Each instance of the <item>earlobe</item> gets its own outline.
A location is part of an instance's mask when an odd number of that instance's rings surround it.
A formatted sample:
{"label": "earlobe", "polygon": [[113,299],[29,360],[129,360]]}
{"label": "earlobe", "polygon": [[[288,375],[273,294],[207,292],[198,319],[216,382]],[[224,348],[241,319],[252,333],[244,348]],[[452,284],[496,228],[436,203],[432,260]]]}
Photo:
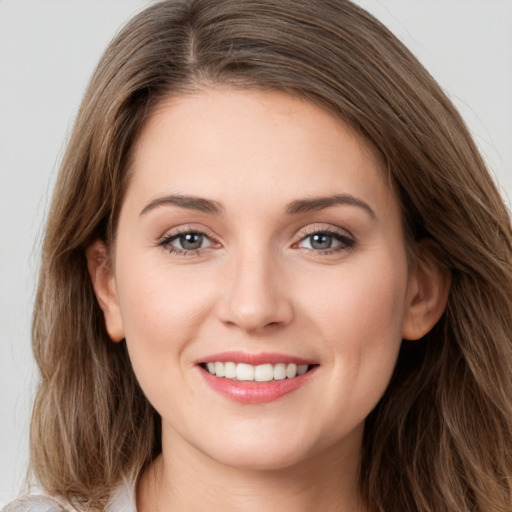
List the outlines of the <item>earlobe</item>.
{"label": "earlobe", "polygon": [[408,292],[406,302],[406,308],[402,328],[402,338],[410,340],[416,340],[422,337],[431,330],[441,317],[445,309],[451,284],[451,273],[446,269],[441,267],[433,256],[433,252],[427,250],[428,257],[425,253],[416,261],[409,277]]}
{"label": "earlobe", "polygon": [[86,254],[88,270],[96,297],[99,305],[103,312],[107,331],[111,339],[116,342],[124,339],[124,329],[117,294],[113,272],[111,267],[107,249],[104,242],[97,240],[87,247]]}

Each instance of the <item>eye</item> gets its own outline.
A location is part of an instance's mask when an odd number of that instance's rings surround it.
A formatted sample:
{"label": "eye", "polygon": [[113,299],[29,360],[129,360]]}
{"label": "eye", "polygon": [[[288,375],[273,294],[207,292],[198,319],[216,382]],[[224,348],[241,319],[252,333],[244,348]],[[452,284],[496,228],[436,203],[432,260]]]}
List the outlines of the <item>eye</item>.
{"label": "eye", "polygon": [[355,243],[354,239],[344,233],[327,230],[317,230],[305,236],[304,236],[297,245],[299,247],[326,254],[330,254],[345,249],[354,247]]}
{"label": "eye", "polygon": [[305,238],[299,245],[300,246],[312,249],[319,250],[323,250],[330,249],[339,244],[340,242],[331,235],[326,233],[316,233]]}
{"label": "eye", "polygon": [[209,241],[207,237],[200,233],[186,233],[178,236],[171,241],[172,245],[185,250],[195,250],[203,248],[209,245]]}
{"label": "eye", "polygon": [[161,246],[166,248],[172,253],[183,254],[192,253],[196,253],[212,245],[212,242],[206,234],[198,231],[186,231],[176,234],[172,234],[163,239],[159,244]]}

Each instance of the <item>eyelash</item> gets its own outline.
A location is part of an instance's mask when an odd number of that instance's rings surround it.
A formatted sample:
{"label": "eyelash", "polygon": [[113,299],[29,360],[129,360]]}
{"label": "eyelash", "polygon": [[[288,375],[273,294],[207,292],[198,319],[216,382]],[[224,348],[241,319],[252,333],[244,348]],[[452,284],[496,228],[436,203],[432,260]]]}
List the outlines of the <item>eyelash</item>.
{"label": "eyelash", "polygon": [[[212,236],[202,230],[185,227],[183,228],[179,228],[172,233],[166,236],[159,241],[158,246],[165,248],[170,253],[179,256],[192,257],[201,255],[207,249],[212,246],[218,245],[213,240]],[[172,245],[172,242],[186,235],[199,235],[209,240],[210,244],[208,247],[191,250],[181,249]]]}
{"label": "eyelash", "polygon": [[294,244],[294,247],[311,237],[315,235],[327,235],[339,242],[339,245],[333,248],[329,248],[324,250],[303,248],[312,254],[326,256],[348,250],[354,249],[356,245],[356,240],[352,235],[345,231],[337,230],[330,228],[322,228],[316,227],[307,229],[302,234],[301,232],[300,240]]}
{"label": "eyelash", "polygon": [[[179,256],[192,257],[202,255],[204,251],[211,247],[219,244],[214,241],[212,236],[203,231],[196,229],[184,227],[178,229],[171,234],[164,237],[158,242],[158,246],[164,248],[170,253]],[[340,243],[336,247],[323,250],[308,248],[302,248],[312,254],[325,256],[346,250],[354,249],[356,245],[356,241],[354,237],[346,232],[335,230],[331,228],[311,228],[301,233],[299,241],[294,243],[293,246],[298,248],[300,243],[315,235],[328,235]],[[189,250],[185,249],[181,249],[172,245],[174,241],[185,235],[198,235],[207,239],[211,242],[207,247]]]}

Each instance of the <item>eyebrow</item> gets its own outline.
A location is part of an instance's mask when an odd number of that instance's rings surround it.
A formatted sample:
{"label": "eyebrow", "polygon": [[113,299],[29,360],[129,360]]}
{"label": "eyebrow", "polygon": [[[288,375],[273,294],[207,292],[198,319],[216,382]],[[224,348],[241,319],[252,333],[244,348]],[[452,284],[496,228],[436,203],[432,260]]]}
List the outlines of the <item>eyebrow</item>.
{"label": "eyebrow", "polygon": [[[358,207],[362,209],[368,213],[372,219],[376,220],[377,217],[373,209],[364,201],[354,196],[347,194],[337,194],[331,196],[303,199],[292,201],[286,208],[286,213],[292,215],[301,214],[309,212],[322,210],[337,205],[346,205]],[[209,214],[218,214],[222,213],[223,209],[222,205],[216,201],[200,197],[185,195],[168,195],[154,199],[144,207],[140,214],[141,216],[158,207],[167,205],[176,206]]]}
{"label": "eyebrow", "polygon": [[176,206],[187,209],[194,210],[210,214],[220,214],[223,209],[219,202],[207,199],[193,196],[183,195],[169,195],[160,197],[153,200],[144,207],[140,214],[141,216],[160,206],[169,205]]}
{"label": "eyebrow", "polygon": [[368,203],[354,196],[347,194],[337,194],[331,196],[297,200],[289,204],[286,210],[286,213],[291,214],[300,214],[308,212],[321,210],[338,205],[347,205],[361,208],[367,212],[372,219],[376,220],[377,216]]}

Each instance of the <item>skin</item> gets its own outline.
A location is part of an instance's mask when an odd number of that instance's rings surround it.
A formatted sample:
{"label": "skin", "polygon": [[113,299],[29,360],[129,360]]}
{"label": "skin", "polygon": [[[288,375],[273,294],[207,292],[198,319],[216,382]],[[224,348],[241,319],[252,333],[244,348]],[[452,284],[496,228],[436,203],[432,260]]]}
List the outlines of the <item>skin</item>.
{"label": "skin", "polygon": [[[204,510],[247,511],[276,510],[362,510],[357,487],[364,421],[384,392],[393,371],[402,338],[417,339],[426,333],[441,315],[447,290],[446,281],[432,265],[409,266],[399,205],[369,144],[345,125],[311,103],[279,93],[212,88],[165,101],[146,124],[136,144],[131,180],[121,211],[115,245],[110,252],[99,240],[88,249],[89,270],[112,340],[126,339],[133,367],[144,393],[162,417],[163,453],[140,478],[137,492],[138,510]],[[232,349],[248,353],[277,352],[314,361],[319,367],[302,387],[276,400],[265,404],[239,404],[208,387],[196,362],[212,354]],[[310,211],[287,213],[294,201],[342,195],[346,202]],[[184,195],[209,199],[220,208],[217,213],[172,204],[161,198]],[[184,250],[178,234],[204,232],[201,250]],[[332,232],[329,249],[319,249],[311,235]]]}

